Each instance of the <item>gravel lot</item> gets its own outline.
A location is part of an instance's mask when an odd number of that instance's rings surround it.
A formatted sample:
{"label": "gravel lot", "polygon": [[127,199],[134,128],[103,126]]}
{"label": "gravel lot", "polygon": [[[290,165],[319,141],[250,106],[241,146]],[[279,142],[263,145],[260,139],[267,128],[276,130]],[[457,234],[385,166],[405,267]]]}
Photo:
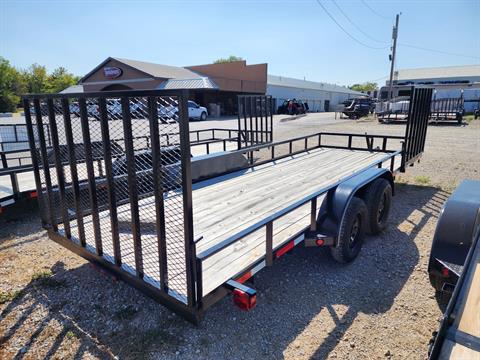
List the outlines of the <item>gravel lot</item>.
{"label": "gravel lot", "polygon": [[[420,163],[399,176],[388,231],[378,236],[368,238],[357,260],[346,266],[335,263],[324,248],[315,251],[299,248],[276,262],[274,267],[263,270],[255,279],[255,287],[258,291],[258,306],[247,314],[232,306],[231,298],[226,298],[208,312],[200,327],[193,326],[133,288],[106,275],[79,257],[50,241],[40,227],[38,215],[34,210],[20,220],[0,221],[0,359],[20,358],[29,359],[45,358],[72,359],[90,358],[243,359],[261,358],[268,359],[323,359],[327,358],[350,359],[425,359],[431,332],[437,328],[444,299],[436,297],[429,283],[426,271],[431,240],[441,206],[455,186],[464,178],[480,179],[480,121],[473,121],[463,126],[429,126],[426,151]],[[281,139],[321,131],[335,131],[403,134],[404,125],[381,125],[373,121],[323,121],[321,115],[314,114],[290,121],[275,117],[275,139]]]}

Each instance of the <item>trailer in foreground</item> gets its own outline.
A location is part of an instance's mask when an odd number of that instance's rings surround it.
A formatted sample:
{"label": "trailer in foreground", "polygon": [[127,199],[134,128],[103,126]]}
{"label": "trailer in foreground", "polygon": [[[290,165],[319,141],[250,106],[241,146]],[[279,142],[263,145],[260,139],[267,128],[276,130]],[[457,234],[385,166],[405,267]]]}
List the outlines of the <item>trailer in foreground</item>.
{"label": "trailer in foreground", "polygon": [[442,320],[439,331],[434,333],[435,337],[429,350],[429,359],[480,359],[480,181],[464,180],[445,204],[437,225],[433,241],[428,270],[431,282],[436,290],[444,292],[453,292]]}
{"label": "trailer in foreground", "polygon": [[[25,109],[38,108],[34,117],[26,110],[28,129],[43,225],[52,239],[89,260],[110,270],[119,277],[193,322],[198,322],[208,308],[231,292],[238,307],[248,310],[256,305],[256,292],[245,281],[299,244],[318,247],[330,246],[333,257],[340,262],[350,262],[360,253],[364,232],[378,233],[386,227],[392,197],[394,175],[419,159],[424,149],[432,89],[418,89],[415,93],[405,136],[329,133],[324,132],[268,144],[255,145],[251,143],[261,136],[262,120],[272,112],[266,96],[244,96],[239,98],[239,140],[250,146],[237,150],[191,158],[187,108],[188,91],[135,91],[54,95],[36,95],[25,97]],[[139,98],[149,104],[146,119],[131,118],[128,104],[132,100],[138,102]],[[179,108],[175,121],[163,122],[157,105],[170,103]],[[122,102],[122,120],[111,121],[106,104],[112,97]],[[70,101],[79,102],[80,120],[71,120],[67,108]],[[89,118],[86,102],[98,102],[100,121]],[[50,128],[53,146],[48,147],[44,139],[45,128]],[[40,101],[48,102],[47,113],[41,113]],[[92,147],[94,136],[102,141],[99,148]],[[149,135],[149,141],[136,139],[139,134]],[[173,134],[168,144],[164,142],[164,134]],[[110,140],[114,135],[118,140],[114,149]],[[56,106],[63,110],[62,115],[55,114]],[[48,154],[53,156],[54,166],[49,162]]]}

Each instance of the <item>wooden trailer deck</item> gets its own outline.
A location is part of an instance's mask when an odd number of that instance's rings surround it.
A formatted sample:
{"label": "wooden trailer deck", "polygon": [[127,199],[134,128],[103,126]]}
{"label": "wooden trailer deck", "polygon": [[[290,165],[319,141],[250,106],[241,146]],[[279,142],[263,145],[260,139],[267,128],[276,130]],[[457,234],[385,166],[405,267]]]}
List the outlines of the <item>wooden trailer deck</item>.
{"label": "wooden trailer deck", "polygon": [[[329,185],[333,185],[355,173],[360,172],[391,155],[386,153],[339,149],[319,148],[245,170],[236,172],[193,184],[193,222],[195,239],[199,239],[196,250],[198,254],[235,235]],[[230,279],[265,255],[265,226],[238,241],[203,262],[203,297]],[[184,262],[179,259],[184,258],[183,227],[182,219],[171,218],[166,210],[167,243],[168,285],[172,294],[185,302],[186,296],[186,287]],[[142,232],[142,247],[144,274],[144,280],[157,287],[160,285],[157,236],[155,230],[155,204],[153,196],[139,201],[140,217]],[[310,225],[310,203],[303,206],[274,222],[273,227],[273,249]],[[118,218],[120,225],[120,238],[122,257],[122,267],[129,272],[135,273],[135,265],[133,239],[130,227],[130,204],[118,207]],[[104,257],[113,263],[113,250],[109,212],[105,210],[99,214]],[[169,192],[164,195],[165,199],[165,210],[176,205],[179,195]],[[86,232],[93,232],[91,216],[84,218]],[[94,236],[87,236],[87,248],[94,252],[95,246]],[[72,237],[79,239],[75,221],[71,221]],[[394,169],[400,168],[402,157],[398,154],[395,158]],[[382,165],[389,168],[390,160]]]}

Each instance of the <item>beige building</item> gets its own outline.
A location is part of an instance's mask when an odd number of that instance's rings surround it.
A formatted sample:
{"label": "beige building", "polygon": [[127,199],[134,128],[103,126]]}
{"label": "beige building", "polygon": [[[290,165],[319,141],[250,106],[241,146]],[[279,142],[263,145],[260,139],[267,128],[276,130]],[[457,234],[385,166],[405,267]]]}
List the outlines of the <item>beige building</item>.
{"label": "beige building", "polygon": [[211,64],[183,67],[170,66],[133,60],[109,57],[79,80],[79,84],[63,92],[75,92],[82,91],[87,92],[121,90],[170,89],[189,89],[191,99],[206,107],[211,103],[220,104],[221,114],[233,114],[236,110],[236,99],[238,94],[265,94],[267,85],[267,64],[246,65],[246,61],[238,61],[229,63]]}

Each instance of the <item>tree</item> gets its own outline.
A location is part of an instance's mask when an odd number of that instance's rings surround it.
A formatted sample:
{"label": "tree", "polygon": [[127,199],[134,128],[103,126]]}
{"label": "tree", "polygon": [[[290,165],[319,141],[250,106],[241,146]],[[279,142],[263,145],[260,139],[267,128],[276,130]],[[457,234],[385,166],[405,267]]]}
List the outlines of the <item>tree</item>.
{"label": "tree", "polygon": [[33,64],[25,74],[27,79],[28,89],[28,93],[42,93],[47,92],[48,88],[47,82],[48,78],[46,67],[37,64]]}
{"label": "tree", "polygon": [[63,67],[58,67],[48,76],[47,83],[47,92],[53,93],[57,93],[63,90],[68,87],[77,83],[80,77],[74,75],[70,73]]}
{"label": "tree", "polygon": [[373,82],[364,82],[366,83],[358,84],[354,84],[348,87],[351,89],[351,90],[363,92],[369,91],[373,91],[378,88],[378,84]]}
{"label": "tree", "polygon": [[238,61],[240,61],[245,60],[241,57],[239,57],[232,55],[231,55],[227,58],[220,58],[214,61],[213,63],[215,64],[224,63],[228,63]]}
{"label": "tree", "polygon": [[17,85],[20,75],[16,69],[10,65],[9,61],[0,56],[0,112],[11,112],[15,111],[16,107],[20,100],[20,97],[16,94]]}

